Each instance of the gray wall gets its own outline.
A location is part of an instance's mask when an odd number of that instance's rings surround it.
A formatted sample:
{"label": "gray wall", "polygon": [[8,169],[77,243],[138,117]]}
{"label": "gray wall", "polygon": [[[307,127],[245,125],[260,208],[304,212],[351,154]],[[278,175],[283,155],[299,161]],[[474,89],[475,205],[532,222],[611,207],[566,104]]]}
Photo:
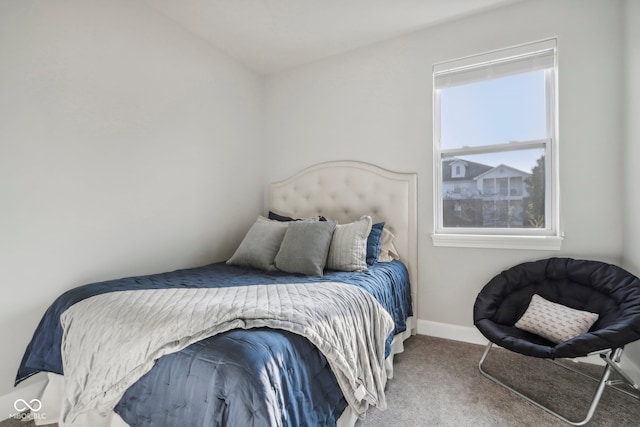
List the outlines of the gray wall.
{"label": "gray wall", "polygon": [[[319,161],[337,159],[357,159],[378,164],[389,169],[418,172],[419,194],[419,288],[418,315],[427,331],[434,323],[472,328],[472,305],[478,291],[496,273],[519,262],[553,256],[592,258],[618,263],[622,260],[622,146],[622,3],[617,1],[548,0],[519,3],[375,45],[272,76],[266,82],[266,103],[268,148],[267,181],[281,179],[302,168]],[[432,65],[438,62],[550,37],[558,37],[559,65],[559,120],[561,211],[566,236],[560,252],[433,247],[430,236],[433,230],[432,85]]]}
{"label": "gray wall", "polygon": [[[638,119],[640,115],[640,3],[636,0],[626,0],[624,14],[625,18],[624,59],[624,80],[625,84],[624,111],[625,126],[624,151],[624,183],[623,192],[625,196],[624,203],[624,237],[623,266],[635,274],[640,276],[640,191],[637,186],[640,181],[640,123]],[[626,347],[626,354],[636,363],[636,371],[640,373],[640,341]],[[640,374],[637,379],[640,384]]]}
{"label": "gray wall", "polygon": [[0,1],[0,263],[0,396],[11,390],[20,358],[42,314],[57,295],[68,289],[87,282],[199,265],[228,257],[262,206],[261,142],[262,136],[262,79],[139,2],[123,0],[97,1],[9,1]]}

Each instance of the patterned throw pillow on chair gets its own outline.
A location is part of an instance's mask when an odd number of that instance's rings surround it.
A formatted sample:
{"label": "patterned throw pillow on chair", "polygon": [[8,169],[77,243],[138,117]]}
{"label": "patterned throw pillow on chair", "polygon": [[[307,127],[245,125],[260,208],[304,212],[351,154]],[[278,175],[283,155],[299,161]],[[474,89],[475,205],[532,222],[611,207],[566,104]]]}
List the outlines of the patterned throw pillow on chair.
{"label": "patterned throw pillow on chair", "polygon": [[551,302],[536,294],[533,295],[530,303],[527,309],[520,319],[516,322],[515,326],[521,329],[540,336],[557,344],[568,340],[582,334],[586,333],[597,320],[599,315],[595,313],[573,309],[560,304]]}

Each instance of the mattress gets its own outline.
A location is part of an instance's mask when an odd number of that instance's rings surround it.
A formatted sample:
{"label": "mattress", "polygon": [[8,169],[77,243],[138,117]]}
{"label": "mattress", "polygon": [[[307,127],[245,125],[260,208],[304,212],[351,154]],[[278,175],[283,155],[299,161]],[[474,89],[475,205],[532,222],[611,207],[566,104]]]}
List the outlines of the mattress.
{"label": "mattress", "polygon": [[[285,331],[262,328],[250,330],[233,330],[200,341],[178,352],[161,357],[154,368],[130,387],[114,410],[131,426],[173,426],[177,425],[204,426],[264,425],[301,426],[333,426],[347,404],[324,356],[304,337]],[[327,271],[323,277],[312,277],[242,268],[219,263],[202,267],[146,276],[124,278],[82,286],[68,291],[59,297],[45,313],[25,353],[17,375],[16,384],[36,373],[43,371],[63,374],[60,348],[62,337],[60,315],[73,304],[91,296],[120,291],[142,289],[221,287],[287,283],[342,282],[361,287],[373,295],[394,318],[395,328],[387,341],[387,355],[393,335],[407,330],[406,320],[411,314],[411,296],[407,269],[401,262],[394,261],[389,263],[379,263],[360,273],[336,272]]]}

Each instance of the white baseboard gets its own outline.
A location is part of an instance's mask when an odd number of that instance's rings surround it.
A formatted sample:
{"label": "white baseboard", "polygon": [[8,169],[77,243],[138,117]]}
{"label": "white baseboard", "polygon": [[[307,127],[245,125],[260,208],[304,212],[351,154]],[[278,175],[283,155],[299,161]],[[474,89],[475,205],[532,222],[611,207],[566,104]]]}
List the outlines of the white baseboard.
{"label": "white baseboard", "polygon": [[640,385],[640,365],[636,362],[632,360],[623,353],[621,360],[621,366],[624,370],[636,384]]}
{"label": "white baseboard", "polygon": [[10,392],[4,395],[0,395],[0,420],[10,418],[18,412],[14,406],[19,399],[21,399],[28,403],[39,397],[47,382],[46,376],[42,375],[38,375],[33,377],[25,382],[24,385],[20,385]]}
{"label": "white baseboard", "polygon": [[489,341],[474,327],[470,327],[443,323],[418,319],[417,326],[417,333],[419,334],[469,343],[481,345],[486,345]]}

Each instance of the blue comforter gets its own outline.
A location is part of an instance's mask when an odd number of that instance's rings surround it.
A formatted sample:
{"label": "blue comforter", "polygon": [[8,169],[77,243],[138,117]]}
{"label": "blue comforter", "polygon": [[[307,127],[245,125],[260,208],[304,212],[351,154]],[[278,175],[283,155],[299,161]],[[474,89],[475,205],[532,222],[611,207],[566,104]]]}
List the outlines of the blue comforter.
{"label": "blue comforter", "polygon": [[[131,426],[333,426],[347,405],[336,380],[323,355],[305,338],[285,331],[262,328],[251,330],[234,330],[200,341],[178,352],[164,356],[158,360],[155,367],[128,390],[114,410]],[[361,273],[328,272],[321,278],[241,268],[220,263],[202,267],[146,276],[125,278],[81,286],[63,293],[47,310],[28,345],[17,375],[16,384],[38,372],[45,371],[63,375],[61,353],[62,328],[59,321],[60,316],[70,305],[89,297],[114,291],[144,289],[242,286],[256,284],[299,283],[326,281],[338,281],[358,286],[370,292],[393,317],[396,325],[392,335],[406,330],[406,318],[412,315],[408,272],[402,263],[395,261],[389,263],[378,263]],[[390,336],[386,346],[389,353]]]}

